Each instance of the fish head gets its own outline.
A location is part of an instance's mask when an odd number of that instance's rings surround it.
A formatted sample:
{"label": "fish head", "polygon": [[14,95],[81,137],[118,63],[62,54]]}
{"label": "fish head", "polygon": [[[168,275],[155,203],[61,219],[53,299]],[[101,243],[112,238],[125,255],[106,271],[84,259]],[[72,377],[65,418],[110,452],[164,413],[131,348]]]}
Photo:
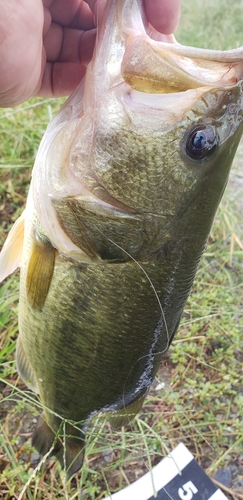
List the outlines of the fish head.
{"label": "fish head", "polygon": [[[172,35],[167,36],[158,34],[147,22],[141,0],[108,0],[101,20],[98,24],[97,42],[93,58],[88,67],[85,79],[68,101],[47,132],[44,142],[45,153],[41,147],[33,174],[35,206],[39,206],[41,225],[54,246],[66,253],[70,252],[70,235],[66,239],[68,223],[64,224],[65,212],[60,207],[67,200],[73,200],[75,206],[92,214],[97,213],[107,221],[109,217],[127,220],[132,217],[149,221],[139,226],[139,231],[144,233],[142,248],[150,252],[154,236],[149,236],[150,214],[160,220],[161,246],[179,219],[189,206],[203,210],[208,219],[207,232],[226,184],[233,157],[242,133],[242,104],[243,48],[224,52],[186,47],[178,44]],[[86,257],[92,256],[85,246],[84,250]],[[82,246],[76,237],[76,250]]]}
{"label": "fish head", "polygon": [[214,198],[220,199],[222,191],[228,177],[230,167],[237,145],[242,133],[242,89],[240,85],[228,90],[218,88],[214,89],[195,89],[173,94],[157,95],[139,92],[124,84],[120,89],[114,91],[115,95],[110,104],[108,98],[103,99],[104,106],[100,106],[99,125],[96,129],[93,140],[92,159],[88,169],[84,174],[83,180],[97,198],[132,213],[143,214],[149,213],[171,219],[187,205],[206,180],[209,182],[209,175],[214,186]]}
{"label": "fish head", "polygon": [[[145,260],[169,241],[189,232],[197,225],[203,247],[211,226],[214,215],[226,185],[233,157],[242,134],[243,120],[243,47],[227,51],[206,50],[180,45],[172,35],[161,35],[147,22],[142,0],[108,0],[102,16],[98,21],[98,34],[93,58],[88,66],[86,76],[48,127],[37,153],[27,205],[26,215],[40,240],[47,239],[60,253],[81,261],[100,260],[126,260],[129,255],[137,259]],[[137,238],[134,244],[134,232]]]}
{"label": "fish head", "polygon": [[[83,179],[95,195],[105,201],[112,199],[132,211],[174,216],[190,199],[200,183],[207,177],[215,170],[219,171],[224,186],[235,149],[242,132],[242,100],[243,50],[225,52],[196,49],[179,45],[170,35],[168,41],[154,40],[151,36],[156,34],[146,23],[141,3],[136,1],[118,2],[115,11],[116,27],[110,39],[104,35],[109,29],[109,19],[101,30],[102,41],[97,43],[97,52],[88,72],[86,84],[90,88],[88,102],[94,104],[93,127],[90,146],[90,163],[84,171]],[[103,71],[106,76],[102,89]]]}

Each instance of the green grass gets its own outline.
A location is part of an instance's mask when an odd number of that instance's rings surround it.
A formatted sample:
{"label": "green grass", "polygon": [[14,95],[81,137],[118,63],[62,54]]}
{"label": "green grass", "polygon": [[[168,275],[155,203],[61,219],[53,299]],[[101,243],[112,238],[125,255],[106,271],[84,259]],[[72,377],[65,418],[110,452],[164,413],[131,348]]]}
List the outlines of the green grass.
{"label": "green grass", "polygon": [[242,16],[243,4],[242,0],[234,0],[229,3],[224,0],[182,0],[181,19],[180,26],[176,33],[176,37],[180,43],[187,45],[191,45],[204,48],[208,48],[220,50],[226,50],[243,45],[242,32]]}
{"label": "green grass", "polygon": [[[220,468],[237,461],[243,453],[243,434],[242,430],[243,410],[242,375],[243,349],[243,281],[242,270],[243,252],[242,199],[243,189],[231,184],[226,193],[217,215],[201,265],[177,335],[163,363],[142,411],[132,424],[119,431],[113,431],[103,415],[93,421],[90,427],[83,470],[67,484],[64,476],[55,460],[43,460],[37,471],[30,438],[40,410],[38,401],[32,393],[28,392],[16,373],[15,348],[18,330],[17,323],[18,291],[19,284],[18,273],[6,280],[0,290],[0,499],[49,500],[61,498],[72,500],[101,500],[111,491],[119,490],[143,474],[181,441],[185,443],[205,470],[212,476]],[[38,146],[49,119],[60,108],[60,101],[39,99],[30,101],[12,110],[0,110],[0,129],[1,147],[0,170],[0,246],[4,241],[11,225],[23,210],[33,163]],[[241,43],[243,3],[237,0],[231,1],[230,8],[226,1],[185,0],[183,4],[182,23],[177,35],[180,43],[224,49],[236,46]],[[242,180],[243,143],[238,151],[234,165],[235,176]]]}

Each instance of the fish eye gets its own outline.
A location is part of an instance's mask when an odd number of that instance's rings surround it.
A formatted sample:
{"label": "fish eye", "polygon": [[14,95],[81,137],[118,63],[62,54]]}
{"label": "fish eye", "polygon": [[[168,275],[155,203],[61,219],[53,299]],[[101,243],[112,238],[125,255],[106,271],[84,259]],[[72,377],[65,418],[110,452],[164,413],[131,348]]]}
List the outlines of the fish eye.
{"label": "fish eye", "polygon": [[217,141],[214,129],[212,127],[205,125],[201,125],[193,128],[190,132],[186,142],[186,153],[192,158],[196,160],[198,159],[202,159],[210,155],[214,150],[217,144]]}

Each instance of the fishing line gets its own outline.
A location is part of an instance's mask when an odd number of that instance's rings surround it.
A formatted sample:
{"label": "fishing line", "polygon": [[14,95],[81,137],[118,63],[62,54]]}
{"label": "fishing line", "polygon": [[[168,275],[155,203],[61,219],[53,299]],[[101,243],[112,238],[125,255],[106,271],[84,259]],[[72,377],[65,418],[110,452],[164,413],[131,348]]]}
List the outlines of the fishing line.
{"label": "fishing line", "polygon": [[[94,225],[98,232],[104,236],[104,237],[121,250],[134,261],[134,263],[138,266],[145,276],[149,283],[153,291],[159,306],[166,330],[167,342],[166,346],[164,350],[160,352],[162,354],[168,349],[170,340],[168,328],[167,326],[165,314],[161,303],[157,292],[153,283],[151,279],[145,270],[139,262],[123,248],[118,244],[103,233],[98,227]],[[147,356],[144,356],[139,359],[142,359]]]}
{"label": "fishing line", "polygon": [[[149,283],[153,291],[159,306],[161,313],[161,318],[164,324],[166,332],[166,347],[161,351],[155,353],[154,355],[150,353],[139,358],[134,364],[131,368],[126,378],[123,389],[123,408],[126,409],[125,400],[125,389],[127,381],[130,375],[136,364],[143,359],[165,353],[169,346],[170,338],[168,328],[164,311],[160,300],[157,292],[153,283],[151,279],[145,270],[139,262],[123,248],[118,244],[106,235],[96,226],[94,226],[98,232],[104,236],[104,237],[118,248],[124,252],[139,268],[145,276]],[[157,325],[157,329],[160,327],[161,319]],[[162,328],[162,323],[161,326]]]}

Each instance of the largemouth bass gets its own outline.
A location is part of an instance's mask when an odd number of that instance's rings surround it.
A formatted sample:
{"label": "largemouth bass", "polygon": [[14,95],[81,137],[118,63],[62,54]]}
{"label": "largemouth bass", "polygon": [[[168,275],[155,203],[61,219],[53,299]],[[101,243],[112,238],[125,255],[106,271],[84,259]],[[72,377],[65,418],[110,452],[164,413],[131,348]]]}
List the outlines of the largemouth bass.
{"label": "largemouth bass", "polygon": [[42,455],[51,448],[70,476],[82,466],[85,430],[89,421],[97,412],[107,411],[114,425],[124,425],[138,412],[165,353],[177,329],[217,208],[225,187],[233,158],[243,130],[243,48],[223,52],[197,49],[178,45],[173,36],[161,36],[147,23],[141,0],[108,0],[98,30],[95,52],[83,81],[48,127],[37,154],[25,212],[12,229],[1,254],[1,280],[20,265],[19,335],[17,347],[17,367],[21,377],[39,396],[45,410],[33,436],[33,444]]}

